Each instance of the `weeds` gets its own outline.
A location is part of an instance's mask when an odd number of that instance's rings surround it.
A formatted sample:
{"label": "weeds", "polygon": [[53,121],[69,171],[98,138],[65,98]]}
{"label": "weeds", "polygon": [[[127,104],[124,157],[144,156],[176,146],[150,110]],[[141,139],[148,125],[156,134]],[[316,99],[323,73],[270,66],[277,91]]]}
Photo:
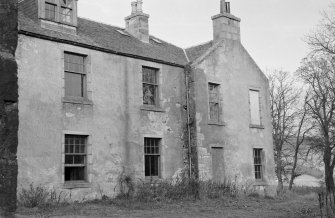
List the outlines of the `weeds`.
{"label": "weeds", "polygon": [[36,187],[32,184],[31,183],[28,189],[22,189],[22,191],[19,195],[19,199],[18,200],[20,205],[21,205],[28,208],[33,208],[45,203],[46,203],[46,200],[49,195],[49,194],[48,190],[40,185]]}

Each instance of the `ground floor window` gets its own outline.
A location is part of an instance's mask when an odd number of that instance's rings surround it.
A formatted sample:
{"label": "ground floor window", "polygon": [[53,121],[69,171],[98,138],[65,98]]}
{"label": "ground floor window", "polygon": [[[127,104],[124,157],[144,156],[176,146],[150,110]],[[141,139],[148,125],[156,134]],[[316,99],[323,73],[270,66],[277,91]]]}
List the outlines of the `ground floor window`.
{"label": "ground floor window", "polygon": [[263,150],[261,149],[253,149],[254,163],[255,179],[258,180],[262,180],[263,178],[263,165],[262,154]]}
{"label": "ground floor window", "polygon": [[65,182],[74,181],[86,181],[87,179],[87,140],[88,136],[78,135],[65,135],[65,165],[64,172]]}
{"label": "ground floor window", "polygon": [[157,138],[144,138],[144,146],[145,172],[145,176],[148,177],[160,177],[160,147],[161,139]]}

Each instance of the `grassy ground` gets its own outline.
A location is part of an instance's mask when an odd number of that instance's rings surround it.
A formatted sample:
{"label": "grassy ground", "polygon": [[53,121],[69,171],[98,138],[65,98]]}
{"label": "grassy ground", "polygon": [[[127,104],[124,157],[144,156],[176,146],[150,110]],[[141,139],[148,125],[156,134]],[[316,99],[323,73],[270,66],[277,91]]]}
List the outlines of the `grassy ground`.
{"label": "grassy ground", "polygon": [[256,217],[273,218],[278,217],[293,218],[318,217],[319,212],[318,207],[317,195],[313,193],[304,194],[288,193],[283,196],[284,197],[271,199],[257,196],[239,197],[234,198],[228,197],[217,199],[210,199],[194,201],[191,200],[187,201],[159,202],[149,203],[134,202],[127,200],[116,200],[98,201],[86,203],[49,206],[45,206],[38,208],[29,209],[25,208],[19,208],[16,214],[17,218],[26,217],[119,217],[123,218],[134,217],[167,217],[183,218],[186,217],[234,217],[251,218]]}

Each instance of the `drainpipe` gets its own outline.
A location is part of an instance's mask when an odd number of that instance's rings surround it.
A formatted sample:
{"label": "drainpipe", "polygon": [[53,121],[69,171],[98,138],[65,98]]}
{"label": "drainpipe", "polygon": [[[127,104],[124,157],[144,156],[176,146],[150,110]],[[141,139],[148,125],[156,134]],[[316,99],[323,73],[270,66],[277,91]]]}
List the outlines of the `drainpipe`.
{"label": "drainpipe", "polygon": [[187,101],[186,105],[187,109],[186,108],[187,114],[187,122],[188,140],[188,155],[189,173],[189,178],[191,178],[192,174],[192,167],[191,150],[191,137],[190,122],[190,118],[189,101],[189,86],[188,73],[188,69],[186,69],[190,66],[186,66],[185,78],[186,88],[186,101]]}

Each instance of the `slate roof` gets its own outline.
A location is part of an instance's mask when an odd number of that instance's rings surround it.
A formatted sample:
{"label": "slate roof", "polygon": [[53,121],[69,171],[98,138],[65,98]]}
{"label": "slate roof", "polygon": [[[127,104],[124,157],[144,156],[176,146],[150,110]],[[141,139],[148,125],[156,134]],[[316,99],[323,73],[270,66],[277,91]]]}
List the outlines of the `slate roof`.
{"label": "slate roof", "polygon": [[47,29],[41,27],[39,22],[29,18],[22,13],[19,13],[19,29],[20,33],[57,41],[78,45],[117,54],[153,61],[180,66],[187,64],[187,59],[183,49],[159,39],[163,43],[159,43],[151,39],[157,37],[150,36],[150,43],[145,43],[132,36],[123,35],[116,30],[125,30],[121,28],[104,24],[86,19],[78,18],[78,22],[77,35],[64,33]]}
{"label": "slate roof", "polygon": [[198,58],[202,56],[205,52],[213,46],[213,41],[210,41],[199,45],[188,48],[185,50],[187,55],[189,59],[189,61],[193,62],[194,61]]}

